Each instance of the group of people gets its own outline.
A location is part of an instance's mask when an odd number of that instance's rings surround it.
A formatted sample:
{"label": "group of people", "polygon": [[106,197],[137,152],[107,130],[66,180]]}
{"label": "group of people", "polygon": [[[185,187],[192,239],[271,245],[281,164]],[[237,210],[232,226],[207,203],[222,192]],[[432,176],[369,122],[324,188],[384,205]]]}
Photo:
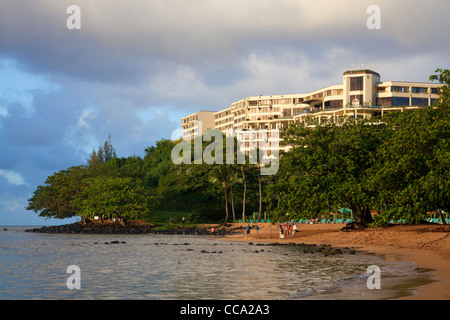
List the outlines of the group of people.
{"label": "group of people", "polygon": [[[280,224],[279,228],[280,238],[286,238],[290,236],[295,239],[295,236],[298,230],[297,224],[295,223],[292,224],[288,223],[283,223],[285,224]],[[209,230],[211,234],[211,239],[215,239],[216,229],[213,225]],[[246,229],[246,236],[250,236],[251,231],[252,227],[250,224],[247,224]],[[258,225],[254,226],[257,234],[259,232],[259,228]]]}
{"label": "group of people", "polygon": [[280,234],[280,238],[287,238],[290,234],[292,238],[294,238],[298,228],[297,227],[296,223],[290,224],[284,223],[284,225],[281,225],[280,223],[279,230]]}
{"label": "group of people", "polygon": [[[248,236],[250,235],[251,227],[249,224],[247,224],[246,229],[246,235]],[[259,231],[259,228],[257,224],[255,227],[256,233],[260,232]]]}

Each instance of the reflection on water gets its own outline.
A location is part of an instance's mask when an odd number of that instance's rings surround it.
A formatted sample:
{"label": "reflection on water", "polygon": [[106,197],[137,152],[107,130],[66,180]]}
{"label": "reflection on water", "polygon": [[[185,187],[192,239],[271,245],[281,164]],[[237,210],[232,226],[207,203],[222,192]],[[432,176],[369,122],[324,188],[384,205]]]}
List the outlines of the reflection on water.
{"label": "reflection on water", "polygon": [[[399,290],[389,289],[389,280],[397,285],[399,279],[427,279],[427,274],[418,274],[412,264],[396,261],[387,261],[376,256],[357,253],[325,257],[320,254],[302,254],[297,246],[253,246],[246,243],[211,240],[207,237],[147,235],[56,235],[27,233],[13,228],[0,232],[0,299],[215,299],[308,299],[312,298],[329,299],[383,299],[398,295]],[[384,290],[368,290],[365,283],[367,278],[366,268],[374,263],[383,269]],[[69,275],[66,271],[69,265],[78,265],[81,271],[81,290],[69,290],[65,284]],[[123,243],[110,243],[116,240]]]}

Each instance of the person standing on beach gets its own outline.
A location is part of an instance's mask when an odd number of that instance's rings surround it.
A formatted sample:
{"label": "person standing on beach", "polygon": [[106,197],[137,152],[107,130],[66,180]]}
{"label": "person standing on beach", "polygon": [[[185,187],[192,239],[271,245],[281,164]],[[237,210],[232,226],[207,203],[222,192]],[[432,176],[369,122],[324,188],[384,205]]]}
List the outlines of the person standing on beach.
{"label": "person standing on beach", "polygon": [[211,232],[211,239],[215,239],[215,229],[213,225],[210,230]]}
{"label": "person standing on beach", "polygon": [[292,237],[295,238],[295,236],[297,229],[297,225],[294,223],[292,230]]}
{"label": "person standing on beach", "polygon": [[248,224],[246,228],[246,233],[248,237],[250,234],[250,230],[251,228],[249,224]]}

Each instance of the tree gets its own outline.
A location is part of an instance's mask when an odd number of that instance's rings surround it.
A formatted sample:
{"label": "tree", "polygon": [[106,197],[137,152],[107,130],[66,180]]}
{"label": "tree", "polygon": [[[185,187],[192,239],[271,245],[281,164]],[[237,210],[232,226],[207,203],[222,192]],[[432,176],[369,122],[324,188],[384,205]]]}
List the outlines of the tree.
{"label": "tree", "polygon": [[90,218],[94,215],[105,216],[114,216],[120,218],[120,221],[125,224],[128,218],[137,217],[139,214],[151,211],[153,197],[149,193],[144,187],[142,181],[128,177],[111,176],[107,175],[105,177],[99,176],[87,179],[86,186],[81,194],[80,194],[72,200],[80,207],[79,215],[86,218]]}
{"label": "tree", "polygon": [[224,193],[225,203],[225,223],[227,222],[229,214],[228,213],[228,200],[227,191],[229,184],[230,175],[228,167],[225,165],[219,165],[212,170],[210,174],[211,174],[211,182],[213,183],[220,184],[222,187]]}
{"label": "tree", "polygon": [[377,194],[371,181],[371,168],[379,161],[377,152],[378,148],[388,133],[384,124],[372,125],[366,122],[350,121],[342,125],[329,124],[316,127],[312,129],[299,125],[293,124],[285,131],[285,139],[288,144],[295,145],[293,149],[280,158],[280,170],[276,177],[269,186],[266,199],[270,202],[275,198],[279,199],[280,206],[274,211],[289,218],[297,218],[301,216],[316,217],[322,214],[327,214],[342,207],[352,208],[357,225],[366,225],[372,221],[371,208],[375,202]]}
{"label": "tree", "polygon": [[230,188],[230,195],[232,211],[233,216],[233,220],[235,220],[236,219],[235,214],[234,200],[233,191],[233,186],[237,184],[242,182],[242,180],[243,179],[239,178],[239,172],[236,170],[235,170],[234,166],[230,166],[228,169],[228,184]]}
{"label": "tree", "polygon": [[245,214],[246,202],[246,198],[247,184],[245,174],[245,165],[241,165],[242,179],[244,187],[243,193],[243,197],[242,204],[243,202],[242,213],[242,221],[245,222]]}
{"label": "tree", "polygon": [[436,69],[441,74],[432,76],[430,80],[438,80],[445,85],[440,89],[440,97],[434,105],[417,110],[390,114],[383,119],[392,131],[392,136],[381,146],[380,151],[383,161],[378,167],[375,174],[375,180],[382,196],[383,202],[391,206],[391,210],[385,212],[386,218],[404,218],[412,222],[418,222],[426,216],[427,212],[435,211],[450,210],[450,115],[449,111],[450,101],[450,93],[448,85],[450,80],[450,74],[449,70]]}
{"label": "tree", "polygon": [[138,216],[137,214],[150,211],[156,203],[155,197],[131,168],[126,166],[118,167],[114,161],[94,166],[86,166],[72,167],[49,176],[43,186],[38,186],[33,195],[29,200],[28,210],[33,210],[41,216],[61,219],[80,216],[83,222],[96,215],[100,216],[113,214],[122,217]]}
{"label": "tree", "polygon": [[259,203],[258,218],[259,222],[261,220],[262,206],[262,195],[261,178],[261,164],[256,164],[256,166],[258,173],[258,178],[259,196]]}
{"label": "tree", "polygon": [[97,153],[94,149],[91,155],[90,159],[88,159],[88,165],[91,166],[95,166],[100,164],[109,162],[112,159],[117,157],[116,155],[116,151],[112,145],[111,142],[111,134],[108,139],[108,140],[105,141],[103,148],[99,147]]}
{"label": "tree", "polygon": [[57,172],[47,178],[43,186],[39,185],[28,202],[27,210],[31,210],[37,213],[42,217],[62,219],[74,217],[78,215],[80,207],[71,200],[80,193],[84,186],[84,180],[89,174],[85,166],[78,166]]}
{"label": "tree", "polygon": [[156,146],[152,146],[145,149],[146,154],[143,160],[144,165],[143,167],[144,173],[144,177],[143,177],[148,185],[157,188],[160,178],[165,176],[176,170],[176,167],[171,160],[171,152],[174,147],[176,143],[170,140],[163,139],[156,142]]}

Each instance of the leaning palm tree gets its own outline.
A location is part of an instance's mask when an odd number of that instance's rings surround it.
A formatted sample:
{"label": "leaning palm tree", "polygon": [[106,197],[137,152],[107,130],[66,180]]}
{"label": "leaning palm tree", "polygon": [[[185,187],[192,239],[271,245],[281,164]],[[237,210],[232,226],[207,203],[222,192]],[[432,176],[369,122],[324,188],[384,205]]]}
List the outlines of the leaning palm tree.
{"label": "leaning palm tree", "polygon": [[256,166],[258,172],[258,176],[259,194],[259,204],[258,221],[262,220],[261,219],[262,205],[262,197],[261,180],[261,168],[262,164],[258,163]]}
{"label": "leaning palm tree", "polygon": [[243,197],[243,206],[242,217],[242,221],[245,222],[245,217],[246,193],[246,186],[247,188],[246,181],[244,166],[246,165],[242,165],[241,168],[243,182],[244,186]]}
{"label": "leaning palm tree", "polygon": [[229,171],[227,167],[228,166],[223,165],[217,167],[212,170],[210,174],[211,176],[210,181],[213,183],[217,183],[221,185],[224,191],[225,201],[225,212],[226,210],[225,223],[226,223],[228,219],[228,199],[227,192],[229,180]]}

